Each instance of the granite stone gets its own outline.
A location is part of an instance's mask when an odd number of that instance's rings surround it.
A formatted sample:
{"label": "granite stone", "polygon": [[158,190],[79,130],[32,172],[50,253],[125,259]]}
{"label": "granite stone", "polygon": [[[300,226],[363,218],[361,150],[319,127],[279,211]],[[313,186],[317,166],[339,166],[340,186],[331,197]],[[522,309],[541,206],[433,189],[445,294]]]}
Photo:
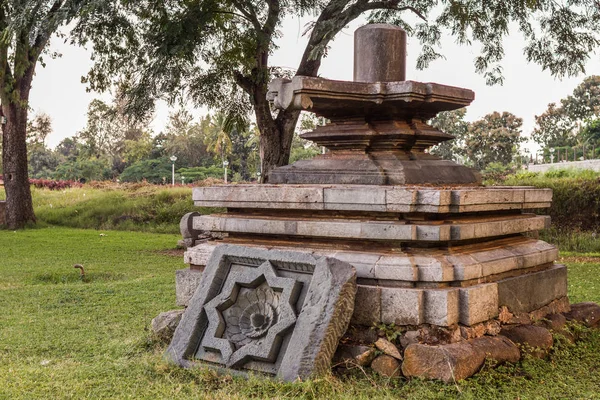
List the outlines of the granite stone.
{"label": "granite stone", "polygon": [[202,276],[200,283],[185,312],[166,353],[167,359],[184,367],[190,367],[205,361],[213,365],[244,372],[256,371],[276,376],[282,380],[292,381],[298,378],[304,379],[327,371],[340,338],[346,330],[353,312],[356,289],[356,275],[352,266],[338,260],[323,257],[319,258],[307,253],[260,250],[240,246],[224,245],[215,249]]}

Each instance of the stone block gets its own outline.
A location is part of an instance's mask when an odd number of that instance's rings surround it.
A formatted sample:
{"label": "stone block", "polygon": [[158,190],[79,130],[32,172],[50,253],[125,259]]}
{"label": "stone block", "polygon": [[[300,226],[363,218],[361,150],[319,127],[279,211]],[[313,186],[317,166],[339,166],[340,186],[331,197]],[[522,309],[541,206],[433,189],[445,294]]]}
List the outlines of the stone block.
{"label": "stone block", "polygon": [[173,339],[165,355],[167,359],[185,367],[191,367],[205,361],[211,364],[244,372],[257,371],[274,375],[286,381],[304,379],[327,372],[339,340],[346,330],[353,312],[356,289],[356,276],[353,266],[335,259],[317,258],[308,253],[254,249],[240,246],[223,245],[216,248],[207,265],[199,285],[175,332]]}
{"label": "stone block", "polygon": [[498,302],[499,306],[506,306],[512,313],[529,312],[540,308],[559,298],[563,297],[567,295],[567,268],[563,265],[555,265],[545,270],[515,277],[501,280],[497,282],[498,292]]}
{"label": "stone block", "polygon": [[417,377],[441,380],[448,383],[462,380],[471,376],[477,372],[483,364],[485,359],[485,354],[480,350],[473,347],[467,342],[456,343],[437,346],[431,346],[419,344],[412,344],[407,347],[404,354],[404,361],[402,365],[402,372],[407,377]]}
{"label": "stone block", "polygon": [[402,360],[402,356],[400,353],[399,349],[392,343],[386,339],[384,338],[380,338],[374,343],[376,348],[382,352],[399,360]]}
{"label": "stone block", "polygon": [[418,325],[424,323],[423,312],[424,312],[423,303],[424,298],[423,289],[405,288],[391,288],[383,287],[381,290],[381,322],[388,324],[393,323],[397,325]]}
{"label": "stone block", "polygon": [[571,305],[571,311],[564,314],[568,320],[574,320],[582,323],[589,327],[600,327],[600,305],[592,302],[585,302]]}
{"label": "stone block", "polygon": [[374,359],[371,364],[371,368],[376,372],[383,376],[390,377],[397,377],[401,376],[401,366],[399,361],[395,358],[388,355],[383,354]]}
{"label": "stone block", "polygon": [[212,253],[218,244],[214,242],[203,242],[193,247],[188,249],[184,254],[184,262],[191,265],[204,266],[206,265]]}
{"label": "stone block", "polygon": [[455,280],[454,273],[454,268],[452,264],[448,262],[446,257],[432,257],[414,256],[412,259],[418,270],[418,277],[412,280],[427,282],[446,282]]}
{"label": "stone block", "polygon": [[405,256],[381,256],[374,266],[375,270],[375,278],[382,280],[414,281],[418,280],[418,269],[411,261],[409,257]]}
{"label": "stone block", "polygon": [[450,289],[428,289],[424,291],[424,322],[428,324],[447,327],[458,323],[459,319],[459,289],[455,288]]}
{"label": "stone block", "polygon": [[487,359],[491,359],[499,363],[504,363],[506,362],[515,363],[519,361],[521,355],[518,346],[506,337],[501,335],[495,336],[485,336],[470,340],[469,343],[475,348],[481,351],[485,354]]}
{"label": "stone block", "polygon": [[381,298],[381,293],[382,289],[379,287],[358,285],[355,300],[354,310],[351,323],[366,326],[371,326],[381,321],[381,309],[382,305]]}
{"label": "stone block", "polygon": [[153,333],[156,337],[162,341],[169,342],[172,338],[173,334],[181,319],[184,310],[173,310],[161,313],[151,321],[151,328]]}
{"label": "stone block", "polygon": [[529,325],[519,325],[512,327],[507,327],[501,330],[500,334],[506,337],[516,344],[521,346],[522,353],[538,358],[544,358],[548,353],[553,344],[553,338],[549,330],[539,326]]}
{"label": "stone block", "polygon": [[487,284],[482,284],[459,289],[459,320],[461,324],[469,326],[494,318],[498,315],[498,287],[496,283],[491,283]]}
{"label": "stone block", "polygon": [[186,269],[177,270],[175,274],[176,292],[176,305],[187,307],[194,293],[198,287],[202,276],[202,272],[188,268]]}

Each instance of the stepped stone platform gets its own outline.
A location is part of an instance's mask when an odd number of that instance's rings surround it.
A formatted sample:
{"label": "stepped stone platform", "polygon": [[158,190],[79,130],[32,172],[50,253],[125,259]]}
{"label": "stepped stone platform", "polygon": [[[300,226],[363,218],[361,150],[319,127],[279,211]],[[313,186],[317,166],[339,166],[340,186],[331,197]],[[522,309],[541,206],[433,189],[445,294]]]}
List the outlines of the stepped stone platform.
{"label": "stepped stone platform", "polygon": [[[198,240],[184,255],[191,269],[179,274],[179,292],[183,291],[201,270],[217,244],[235,244],[266,249],[297,250],[338,259],[353,265],[357,272],[358,293],[352,322],[357,324],[392,323],[399,325],[428,324],[450,326],[458,323],[469,326],[497,317],[499,307],[506,306],[513,312],[531,312],[566,296],[566,267],[553,264],[559,253],[554,246],[534,238],[537,231],[548,227],[549,217],[532,214],[528,210],[550,206],[552,190],[527,187],[498,188],[462,187],[447,188],[347,185],[236,185],[194,189],[193,199],[197,206],[225,207],[226,213],[210,215],[189,215],[185,225],[192,225],[191,235],[208,235],[209,239]],[[186,304],[186,296],[179,293],[179,304]]]}
{"label": "stepped stone platform", "polygon": [[[549,217],[537,215],[533,211],[549,207],[552,200],[552,190],[529,187],[483,187],[478,173],[472,169],[427,153],[430,147],[453,138],[426,123],[439,112],[458,109],[471,103],[475,94],[468,89],[405,80],[405,34],[400,28],[383,25],[369,25],[356,31],[355,65],[359,65],[352,83],[309,77],[273,80],[268,95],[275,109],[294,109],[312,112],[327,119],[328,123],[302,136],[328,149],[326,154],[265,172],[266,183],[261,185],[228,185],[193,189],[195,206],[223,208],[222,212],[210,215],[188,214],[180,222],[186,246],[185,261],[191,267],[177,272],[177,302],[187,305],[211,256],[221,244],[238,245],[258,251],[291,251],[338,260],[352,266],[356,272],[357,289],[351,323],[355,325],[392,324],[410,327],[426,325],[457,331],[478,327],[498,317],[501,310],[512,315],[568,308],[566,267],[555,263],[558,253],[556,247],[537,239],[538,231],[549,227]],[[363,55],[383,46],[384,50],[377,59]]]}

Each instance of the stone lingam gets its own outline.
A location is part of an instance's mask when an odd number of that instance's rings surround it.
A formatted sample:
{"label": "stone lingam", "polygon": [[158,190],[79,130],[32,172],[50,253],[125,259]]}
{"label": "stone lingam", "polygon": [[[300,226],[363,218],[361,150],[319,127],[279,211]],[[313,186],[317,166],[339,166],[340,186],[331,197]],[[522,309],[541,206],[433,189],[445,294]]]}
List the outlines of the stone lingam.
{"label": "stone lingam", "polygon": [[[439,112],[466,107],[474,100],[474,93],[468,89],[405,80],[406,33],[389,25],[368,25],[356,30],[354,82],[347,82],[300,76],[272,81],[268,95],[275,108],[306,110],[327,118],[330,122],[302,136],[330,150],[323,155],[269,171],[264,185],[249,184],[194,188],[193,197],[196,206],[225,208],[226,212],[210,215],[188,214],[181,220],[182,233],[188,246],[184,261],[191,267],[177,272],[177,303],[193,308],[195,317],[183,318],[170,350],[172,358],[184,365],[193,357],[242,370],[259,370],[289,379],[308,376],[317,369],[281,371],[290,350],[296,346],[294,340],[283,334],[267,353],[240,353],[233,363],[223,359],[239,348],[236,343],[217,340],[227,336],[228,317],[213,311],[231,306],[236,300],[227,273],[220,270],[226,257],[244,265],[265,268],[271,273],[305,283],[294,296],[305,296],[301,290],[352,291],[326,282],[320,290],[313,280],[317,264],[336,264],[346,283],[351,282],[352,268],[356,275],[356,294],[352,299],[350,328],[347,335],[378,324],[393,324],[412,334],[411,343],[450,344],[485,335],[497,335],[503,324],[569,310],[566,267],[554,263],[558,254],[556,247],[537,239],[537,231],[549,226],[549,217],[535,215],[527,210],[550,207],[552,190],[527,187],[482,187],[477,171],[427,153],[427,148],[453,138],[426,123]],[[267,290],[264,279],[254,284],[241,284],[247,290]],[[300,321],[305,301],[290,302]],[[212,291],[214,299],[206,309],[201,297]],[[264,329],[258,323],[273,313],[259,315],[256,329]],[[225,286],[229,294],[216,295]],[[235,340],[253,340],[244,334]],[[343,318],[335,326],[348,325]],[[242,273],[248,280],[254,272]],[[219,250],[224,243],[229,250]],[[325,358],[330,357],[330,344]]]}

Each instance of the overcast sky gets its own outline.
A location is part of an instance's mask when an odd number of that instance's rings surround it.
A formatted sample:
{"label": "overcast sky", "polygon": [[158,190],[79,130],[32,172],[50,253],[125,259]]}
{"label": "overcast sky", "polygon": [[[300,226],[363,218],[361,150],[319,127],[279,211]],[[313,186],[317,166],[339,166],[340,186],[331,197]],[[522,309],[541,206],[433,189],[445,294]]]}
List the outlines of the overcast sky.
{"label": "overcast sky", "polygon": [[[424,82],[432,82],[468,88],[475,92],[477,98],[468,108],[467,119],[473,121],[493,111],[508,111],[524,119],[523,134],[529,135],[535,123],[534,116],[543,113],[549,102],[556,102],[570,94],[583,79],[585,75],[558,80],[535,64],[528,64],[523,55],[524,40],[516,33],[505,39],[504,75],[505,81],[503,86],[487,86],[483,77],[475,72],[473,61],[478,54],[478,48],[455,45],[453,37],[444,37],[441,50],[446,59],[433,62],[428,69],[420,71],[415,67],[419,49],[418,43],[409,39],[408,48],[407,79]],[[89,50],[63,44],[61,40],[55,39],[52,44],[52,49],[61,53],[63,57],[53,60],[47,60],[47,68],[38,68],[31,94],[31,105],[35,112],[45,112],[52,117],[54,133],[48,138],[48,144],[53,147],[66,137],[72,136],[85,127],[87,106],[91,100],[98,97],[110,102],[110,95],[86,92],[85,85],[81,83],[81,76],[86,74],[92,64]],[[332,43],[328,56],[323,62],[320,72],[321,77],[342,80],[352,80],[353,70],[353,31],[364,23],[362,19],[354,23],[338,35]],[[305,24],[311,19],[287,18],[281,27],[282,37],[277,43],[279,47],[271,58],[271,65],[296,69],[306,43],[306,38],[302,36]],[[165,104],[160,104],[151,127],[156,134],[166,126],[169,110]],[[596,54],[585,68],[587,75],[600,74],[600,61]],[[198,117],[206,110],[197,110]]]}

